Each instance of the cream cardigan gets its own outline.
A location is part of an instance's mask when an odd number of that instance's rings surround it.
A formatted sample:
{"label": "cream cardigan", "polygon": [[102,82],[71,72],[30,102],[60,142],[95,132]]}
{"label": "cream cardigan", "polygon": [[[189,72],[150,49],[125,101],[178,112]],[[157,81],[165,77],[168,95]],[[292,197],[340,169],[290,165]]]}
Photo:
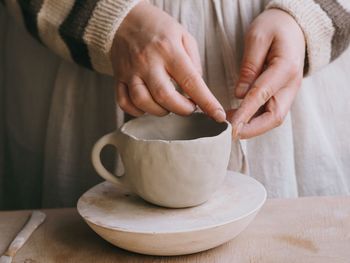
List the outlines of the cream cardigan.
{"label": "cream cardigan", "polygon": [[[112,68],[110,58],[110,52],[115,33],[128,12],[141,0],[94,0],[90,1],[68,0],[3,0],[11,13],[26,27],[29,32],[43,44],[64,58],[86,67],[105,74],[112,75]],[[350,4],[348,0],[272,0],[265,8],[278,8],[284,10],[293,16],[302,28],[307,44],[307,73],[311,73],[334,60],[346,49],[350,41]]]}

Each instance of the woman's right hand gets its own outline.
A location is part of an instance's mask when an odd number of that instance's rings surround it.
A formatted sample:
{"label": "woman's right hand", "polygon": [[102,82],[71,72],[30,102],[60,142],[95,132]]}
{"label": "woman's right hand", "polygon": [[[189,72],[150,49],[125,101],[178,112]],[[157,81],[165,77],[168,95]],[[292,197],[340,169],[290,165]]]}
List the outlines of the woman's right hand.
{"label": "woman's right hand", "polygon": [[[196,104],[211,117],[220,122],[224,121],[226,117],[225,113],[221,105],[207,87],[201,76],[201,63],[196,41],[177,21],[161,10],[144,1],[142,1],[130,11],[117,31],[112,48],[112,61],[116,83],[117,102],[124,111],[135,116],[140,116],[146,112],[153,115],[162,116],[169,112],[173,112],[180,115],[189,115],[195,110]],[[172,78],[190,98],[185,97],[175,89]]]}

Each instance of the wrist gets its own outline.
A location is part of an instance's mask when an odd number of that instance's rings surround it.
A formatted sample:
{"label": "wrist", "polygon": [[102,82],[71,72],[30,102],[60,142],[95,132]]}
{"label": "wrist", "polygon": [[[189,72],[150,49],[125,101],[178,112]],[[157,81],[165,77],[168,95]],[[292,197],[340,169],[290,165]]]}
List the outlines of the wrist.
{"label": "wrist", "polygon": [[301,28],[305,38],[307,55],[306,60],[307,69],[306,74],[309,74],[328,64],[331,60],[332,44],[332,39],[334,32],[332,20],[328,17],[327,13],[314,1],[276,0],[271,0],[266,7],[266,9],[270,9],[274,8],[282,10],[286,12],[292,16]]}

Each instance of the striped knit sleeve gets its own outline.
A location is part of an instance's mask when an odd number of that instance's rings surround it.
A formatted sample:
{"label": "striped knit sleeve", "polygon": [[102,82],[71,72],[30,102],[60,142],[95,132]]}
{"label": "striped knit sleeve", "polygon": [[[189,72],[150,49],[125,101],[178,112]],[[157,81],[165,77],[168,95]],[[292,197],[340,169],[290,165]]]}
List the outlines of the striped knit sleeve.
{"label": "striped knit sleeve", "polygon": [[349,46],[350,40],[350,0],[273,0],[268,3],[267,8],[276,8],[284,10],[293,16],[303,31],[306,40],[307,50],[307,67],[306,74],[310,74],[336,59]]}
{"label": "striped knit sleeve", "polygon": [[110,53],[114,36],[120,24],[128,13],[140,0],[4,0],[5,6],[9,11],[26,29],[31,35],[43,44],[62,57],[90,69],[104,74],[113,75],[110,57]]}

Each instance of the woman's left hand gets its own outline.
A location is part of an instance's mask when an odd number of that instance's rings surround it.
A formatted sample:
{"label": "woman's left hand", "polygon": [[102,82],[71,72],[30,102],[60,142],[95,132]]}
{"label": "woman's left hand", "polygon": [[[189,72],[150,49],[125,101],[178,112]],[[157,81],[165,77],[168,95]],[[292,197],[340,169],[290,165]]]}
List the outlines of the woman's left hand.
{"label": "woman's left hand", "polygon": [[243,99],[238,109],[229,110],[227,116],[233,127],[233,137],[237,139],[245,139],[260,135],[282,124],[301,85],[303,76],[305,52],[305,40],[302,30],[292,16],[282,10],[274,9],[270,9],[259,15],[252,23],[246,35],[245,42],[245,49],[239,79],[235,90],[235,94],[237,98]]}

